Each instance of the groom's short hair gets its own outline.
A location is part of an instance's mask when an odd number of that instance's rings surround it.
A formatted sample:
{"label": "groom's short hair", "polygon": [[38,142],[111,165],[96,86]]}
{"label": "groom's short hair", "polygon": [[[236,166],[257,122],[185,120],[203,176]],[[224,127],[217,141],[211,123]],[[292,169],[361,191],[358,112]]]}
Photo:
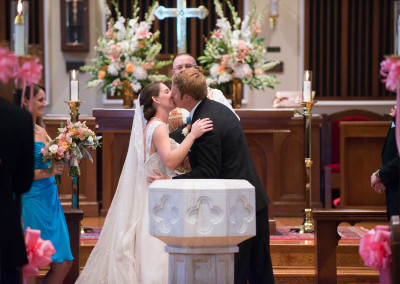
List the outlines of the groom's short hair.
{"label": "groom's short hair", "polygon": [[191,96],[195,100],[199,101],[207,97],[207,86],[205,78],[203,74],[198,70],[194,68],[190,68],[176,74],[172,78],[173,83],[178,89],[180,93],[182,98],[184,94]]}

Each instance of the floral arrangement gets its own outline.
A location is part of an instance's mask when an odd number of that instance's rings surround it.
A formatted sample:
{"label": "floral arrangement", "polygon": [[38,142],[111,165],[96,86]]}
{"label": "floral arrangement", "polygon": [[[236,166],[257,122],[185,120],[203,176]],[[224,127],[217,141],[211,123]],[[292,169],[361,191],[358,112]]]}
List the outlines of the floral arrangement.
{"label": "floral arrangement", "polygon": [[108,22],[108,29],[105,37],[101,36],[98,40],[98,44],[95,48],[96,53],[95,66],[82,66],[81,70],[90,72],[93,76],[87,83],[88,88],[101,84],[101,92],[104,94],[108,92],[113,96],[120,95],[123,88],[123,82],[128,80],[134,92],[137,92],[149,83],[153,81],[169,81],[168,77],[158,74],[157,70],[167,65],[171,64],[172,60],[166,61],[159,61],[155,59],[162,47],[160,43],[154,42],[159,36],[159,31],[151,34],[150,30],[155,17],[154,13],[158,6],[157,0],[149,9],[145,16],[145,20],[140,22],[138,15],[139,10],[137,0],[135,0],[133,8],[133,19],[125,19],[121,14],[115,1],[112,1],[118,19],[115,23],[107,4],[104,4],[106,16],[110,19]]}
{"label": "floral arrangement", "polygon": [[[89,152],[85,147],[86,146],[93,150],[94,149],[101,146],[101,141],[100,143],[101,136],[96,136],[95,133],[86,126],[86,122],[78,122],[76,123],[68,122],[66,127],[62,124],[58,131],[59,135],[53,140],[47,136],[49,141],[41,150],[43,157],[43,162],[47,163],[55,161],[61,161],[65,162],[70,161],[70,166],[69,175],[72,177],[78,177],[80,174],[79,161],[84,157],[88,158],[92,162],[94,162]],[[61,176],[56,175],[56,183],[61,185]]]}
{"label": "floral arrangement", "polygon": [[198,58],[200,63],[205,64],[204,68],[209,74],[206,78],[208,84],[215,87],[229,82],[237,78],[252,88],[263,90],[266,87],[273,88],[274,84],[279,83],[274,76],[265,74],[265,71],[270,69],[279,63],[279,61],[268,61],[265,56],[266,51],[263,45],[263,39],[257,37],[261,31],[262,18],[263,12],[256,16],[256,8],[255,1],[253,1],[253,9],[245,18],[242,22],[231,2],[227,1],[228,6],[233,16],[233,27],[225,16],[222,7],[220,0],[214,0],[214,4],[216,8],[216,12],[219,18],[216,24],[217,28],[211,33],[211,38],[207,40],[204,55]]}

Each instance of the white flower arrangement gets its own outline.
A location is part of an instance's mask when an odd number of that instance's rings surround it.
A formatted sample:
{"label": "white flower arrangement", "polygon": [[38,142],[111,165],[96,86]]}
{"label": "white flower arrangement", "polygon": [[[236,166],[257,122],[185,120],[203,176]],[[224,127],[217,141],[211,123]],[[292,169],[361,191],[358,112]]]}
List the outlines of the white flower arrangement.
{"label": "white flower arrangement", "polygon": [[235,9],[229,0],[226,1],[233,17],[233,28],[223,12],[220,0],[214,0],[215,9],[219,18],[216,24],[217,28],[211,32],[212,36],[206,43],[206,47],[204,51],[204,56],[200,56],[198,59],[200,63],[205,64],[204,69],[210,74],[206,77],[208,85],[217,86],[238,79],[252,88],[259,89],[266,87],[273,88],[274,84],[279,83],[274,76],[265,74],[266,71],[277,65],[280,61],[268,61],[266,58],[266,51],[263,45],[263,39],[257,37],[261,30],[261,25],[263,20],[262,13],[256,16],[256,8],[255,1],[253,0],[253,8],[250,14],[246,15],[243,23],[239,17]]}
{"label": "white flower arrangement", "polygon": [[98,44],[95,48],[96,53],[95,66],[85,66],[80,69],[89,72],[94,76],[87,83],[88,88],[101,84],[101,93],[109,92],[112,96],[121,94],[123,81],[128,80],[132,87],[134,92],[138,92],[146,85],[153,81],[168,81],[169,77],[159,74],[157,70],[172,63],[172,59],[168,61],[159,61],[155,59],[162,47],[160,43],[154,42],[159,36],[159,31],[151,34],[150,30],[155,17],[155,11],[159,5],[157,1],[151,6],[145,16],[145,20],[140,22],[138,14],[139,9],[137,0],[134,2],[132,19],[125,19],[118,10],[118,6],[114,0],[111,2],[117,14],[117,20],[115,24],[110,11],[106,2],[104,4],[106,16],[109,18],[108,25],[108,29],[105,37],[101,36],[98,40]]}

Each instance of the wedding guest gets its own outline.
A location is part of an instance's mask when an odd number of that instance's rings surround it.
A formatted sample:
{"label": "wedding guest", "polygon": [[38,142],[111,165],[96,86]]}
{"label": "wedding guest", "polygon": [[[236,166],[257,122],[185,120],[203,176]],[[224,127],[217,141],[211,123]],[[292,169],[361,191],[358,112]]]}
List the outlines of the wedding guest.
{"label": "wedding guest", "polygon": [[379,169],[371,175],[371,187],[379,194],[385,193],[388,219],[390,220],[391,216],[396,215],[400,215],[400,200],[399,177],[399,154],[396,143],[395,130],[395,116],[393,116],[393,120],[388,132],[387,136],[382,152],[382,163]]}
{"label": "wedding guest", "polygon": [[[37,229],[41,231],[41,238],[44,240],[50,240],[57,252],[52,256],[52,262],[50,265],[50,269],[44,278],[42,283],[62,283],[64,279],[71,267],[73,258],[71,251],[68,230],[64,215],[59,198],[54,176],[63,172],[64,168],[64,164],[60,162],[53,163],[49,169],[48,165],[43,163],[41,149],[47,141],[46,138],[47,133],[45,129],[37,124],[36,121],[43,116],[43,108],[46,107],[46,98],[44,88],[35,85],[33,89],[34,92],[33,101],[29,101],[30,87],[27,87],[23,104],[26,109],[32,104],[31,114],[33,122],[34,138],[34,181],[29,191],[22,195],[22,217],[25,231],[28,226],[32,229]],[[30,277],[29,282],[36,283],[35,277]]]}
{"label": "wedding guest", "polygon": [[[169,122],[170,137],[179,143],[185,138],[181,131],[186,127],[187,116],[189,118],[189,112],[182,108],[175,108],[169,115],[168,124]],[[181,53],[176,56],[173,62],[173,66],[172,73],[177,74],[189,68],[194,68],[198,70],[199,68],[197,65],[196,61],[190,54],[186,53]],[[218,102],[228,107],[236,116],[240,120],[239,116],[235,112],[229,102],[220,90],[207,87],[207,98]]]}
{"label": "wedding guest", "polygon": [[[189,152],[189,158],[192,171],[172,178],[179,179],[243,179],[249,181],[255,188],[256,210],[256,236],[249,239],[239,244],[239,252],[235,254],[234,277],[235,284],[274,283],[274,279],[270,251],[268,215],[268,207],[269,199],[259,177],[247,144],[243,130],[239,121],[232,112],[225,106],[207,98],[207,87],[205,78],[196,68],[190,68],[173,76],[171,89],[175,105],[189,111],[193,122],[207,116],[213,121],[214,129],[195,140]],[[158,175],[149,175],[149,181],[167,178],[163,173],[155,171]]]}
{"label": "wedding guest", "polygon": [[22,283],[22,266],[28,262],[21,220],[20,195],[28,191],[32,183],[33,177],[33,127],[32,118],[29,112],[9,103],[0,97],[0,176],[1,186],[0,197],[0,226],[1,230],[0,239],[0,261],[1,265],[0,276],[0,283]]}

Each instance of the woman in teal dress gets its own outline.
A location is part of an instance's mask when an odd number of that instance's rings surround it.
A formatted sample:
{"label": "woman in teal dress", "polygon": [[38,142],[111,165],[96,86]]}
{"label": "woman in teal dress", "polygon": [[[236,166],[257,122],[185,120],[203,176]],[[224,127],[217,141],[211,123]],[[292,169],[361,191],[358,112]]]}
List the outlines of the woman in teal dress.
{"label": "woman in teal dress", "polygon": [[[34,123],[34,164],[34,181],[29,191],[22,195],[22,217],[25,231],[27,227],[40,230],[42,239],[51,241],[56,251],[52,258],[49,271],[44,278],[42,283],[62,283],[64,279],[71,267],[73,258],[71,251],[68,231],[64,215],[59,198],[58,191],[54,176],[62,173],[65,165],[61,162],[53,163],[49,169],[47,164],[43,164],[42,157],[41,148],[45,145],[47,132],[44,128]],[[45,94],[43,89],[35,85],[31,113],[34,122],[43,116],[43,109],[46,105]],[[24,100],[24,107],[28,110],[30,103],[29,98],[30,88],[26,88],[26,96]],[[29,282],[35,283],[36,279],[32,276]]]}

